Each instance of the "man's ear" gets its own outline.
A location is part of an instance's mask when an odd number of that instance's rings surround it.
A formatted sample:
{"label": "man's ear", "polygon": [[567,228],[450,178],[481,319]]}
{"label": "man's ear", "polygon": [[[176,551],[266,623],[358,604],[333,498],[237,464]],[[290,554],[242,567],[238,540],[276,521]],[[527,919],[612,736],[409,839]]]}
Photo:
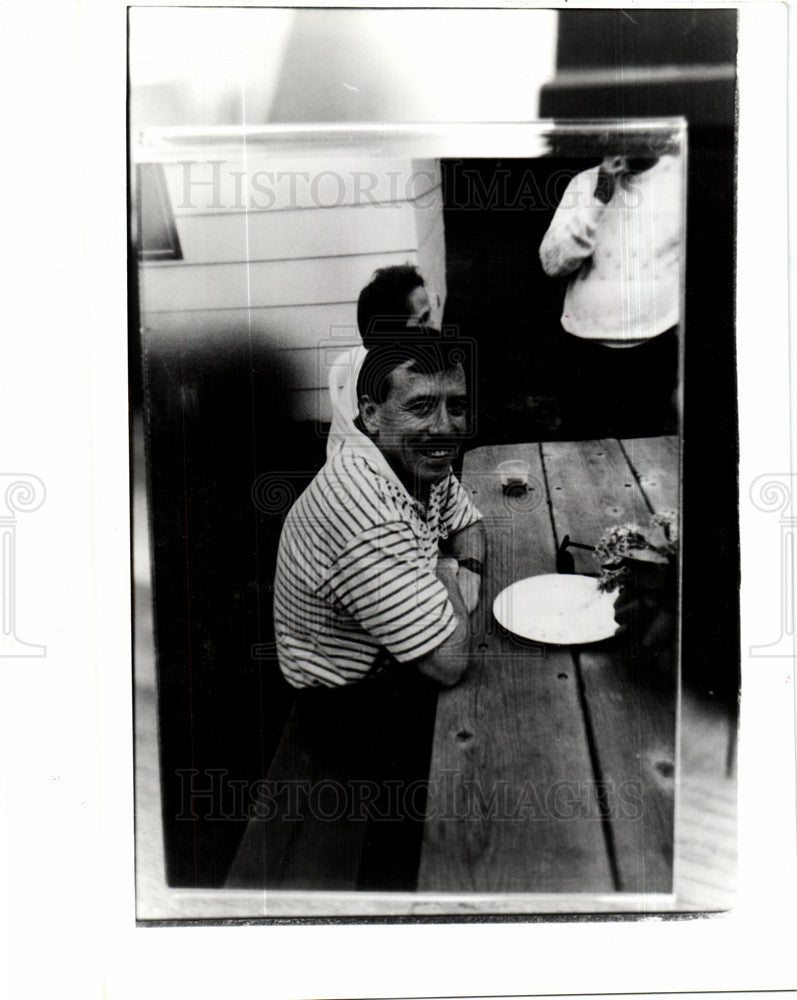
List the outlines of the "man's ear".
{"label": "man's ear", "polygon": [[379,406],[369,396],[365,395],[359,399],[359,411],[360,419],[367,434],[372,437],[376,437],[379,430]]}

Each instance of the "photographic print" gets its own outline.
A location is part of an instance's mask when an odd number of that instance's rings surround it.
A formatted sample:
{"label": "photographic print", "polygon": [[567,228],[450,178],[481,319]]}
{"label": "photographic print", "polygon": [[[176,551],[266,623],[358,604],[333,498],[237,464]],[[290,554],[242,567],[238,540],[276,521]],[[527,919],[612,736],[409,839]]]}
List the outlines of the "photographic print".
{"label": "photographic print", "polygon": [[[407,70],[406,43],[438,23],[473,33],[487,24],[472,11],[129,9],[130,378],[134,519],[137,916],[140,921],[622,913],[725,910],[734,904],[738,582],[734,325],[734,177],[735,11],[489,11],[491,30],[527,33],[502,58],[516,82],[503,120],[479,124],[478,101],[463,82],[462,114],[445,117],[440,79]],[[517,78],[525,37],[540,54],[533,73]]]}

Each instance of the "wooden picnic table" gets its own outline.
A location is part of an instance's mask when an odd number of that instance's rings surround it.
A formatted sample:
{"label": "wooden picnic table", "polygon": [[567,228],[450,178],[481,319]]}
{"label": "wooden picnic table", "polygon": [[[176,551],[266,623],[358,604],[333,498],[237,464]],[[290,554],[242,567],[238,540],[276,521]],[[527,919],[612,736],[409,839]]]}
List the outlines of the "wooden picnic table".
{"label": "wooden picnic table", "polygon": [[[596,645],[570,648],[519,641],[498,626],[492,614],[493,599],[506,585],[529,576],[555,572],[555,552],[563,537],[593,545],[609,525],[633,522],[646,526],[654,512],[679,508],[678,439],[668,437],[618,441],[549,442],[477,448],[464,457],[462,480],[485,517],[489,554],[468,672],[457,686],[439,694],[430,777],[430,792],[418,884],[418,891],[474,893],[543,892],[602,892],[665,893],[672,892],[674,758],[676,690],[675,656],[650,657],[614,638]],[[524,459],[531,467],[530,489],[524,497],[504,496],[495,467],[506,459]],[[598,568],[590,552],[574,549],[575,572],[595,574]]]}
{"label": "wooden picnic table", "polygon": [[[492,615],[493,598],[512,581],[555,571],[556,550],[563,537],[593,545],[608,526],[628,522],[646,525],[654,512],[679,507],[678,441],[676,437],[504,445],[474,449],[465,455],[462,480],[484,517],[489,547],[482,596],[474,616],[469,668],[462,682],[438,695],[417,891],[421,893],[658,894],[672,892],[674,759],[677,677],[675,654],[652,656],[614,638],[594,645],[569,648],[522,641],[503,631]],[[365,825],[303,817],[301,822],[266,823],[250,820],[227,883],[228,887],[266,886],[273,889],[353,890],[357,888]],[[294,712],[267,774],[271,782],[345,780],[329,761],[303,747]],[[523,496],[504,496],[495,467],[507,458],[522,458],[531,468],[530,490]],[[574,548],[575,572],[596,574],[598,568],[590,553]]]}

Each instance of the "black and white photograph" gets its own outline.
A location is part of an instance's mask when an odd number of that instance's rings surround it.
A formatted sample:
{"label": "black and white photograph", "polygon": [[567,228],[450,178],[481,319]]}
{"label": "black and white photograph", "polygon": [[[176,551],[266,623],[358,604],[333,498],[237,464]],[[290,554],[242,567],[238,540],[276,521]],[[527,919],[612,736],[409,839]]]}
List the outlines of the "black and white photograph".
{"label": "black and white photograph", "polygon": [[[739,680],[733,288],[736,11],[536,11],[475,12],[134,8],[129,11],[131,284],[130,333],[134,514],[137,916],[141,920],[350,916],[722,911],[733,907],[736,861],[736,735]],[[498,33],[505,70],[537,50],[523,121],[371,124],[379,113],[422,117],[429,80],[406,55],[409,41],[429,33],[430,19]],[[722,617],[722,635],[701,628],[706,615]],[[695,501],[711,484],[711,509]],[[689,558],[711,547],[711,562]]]}
{"label": "black and white photograph", "polygon": [[0,994],[15,999],[197,1000],[404,1000],[783,993],[794,989],[797,916],[795,629],[795,358],[790,290],[797,132],[786,127],[797,96],[793,2],[497,0],[492,4],[221,0],[6,0],[0,6],[5,333],[0,378],[4,439],[0,467]]}

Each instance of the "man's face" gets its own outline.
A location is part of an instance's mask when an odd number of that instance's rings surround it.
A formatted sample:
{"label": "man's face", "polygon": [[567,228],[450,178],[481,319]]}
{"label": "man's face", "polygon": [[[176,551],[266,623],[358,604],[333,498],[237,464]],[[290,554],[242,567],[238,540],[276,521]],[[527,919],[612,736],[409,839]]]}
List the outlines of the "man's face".
{"label": "man's face", "polygon": [[406,303],[408,314],[407,326],[421,326],[428,325],[431,317],[431,303],[426,289],[422,284],[414,288],[407,298]]}
{"label": "man's face", "polygon": [[362,417],[366,428],[389,463],[410,491],[415,492],[443,479],[459,449],[467,425],[467,404],[465,375],[461,366],[433,375],[419,373],[410,369],[412,362],[406,361],[392,372],[390,390],[384,403],[378,404],[364,399]]}

